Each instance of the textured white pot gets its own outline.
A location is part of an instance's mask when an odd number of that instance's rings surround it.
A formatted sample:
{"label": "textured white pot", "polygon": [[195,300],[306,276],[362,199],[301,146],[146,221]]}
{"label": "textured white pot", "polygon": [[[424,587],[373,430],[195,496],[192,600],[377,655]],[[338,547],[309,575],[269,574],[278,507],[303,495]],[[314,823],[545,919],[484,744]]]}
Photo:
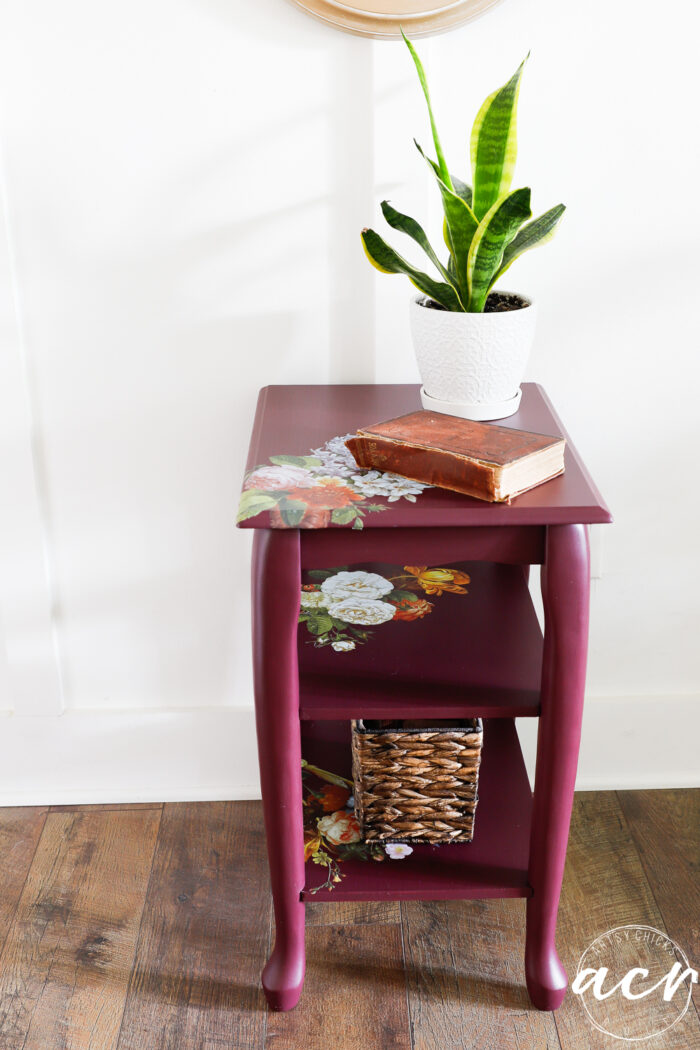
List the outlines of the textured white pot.
{"label": "textured white pot", "polygon": [[520,388],[534,336],[536,308],[530,299],[523,309],[492,313],[457,313],[423,306],[424,296],[416,296],[410,302],[411,331],[423,386],[421,392],[423,407],[467,418],[480,420],[503,418],[514,413],[519,406],[521,394]]}

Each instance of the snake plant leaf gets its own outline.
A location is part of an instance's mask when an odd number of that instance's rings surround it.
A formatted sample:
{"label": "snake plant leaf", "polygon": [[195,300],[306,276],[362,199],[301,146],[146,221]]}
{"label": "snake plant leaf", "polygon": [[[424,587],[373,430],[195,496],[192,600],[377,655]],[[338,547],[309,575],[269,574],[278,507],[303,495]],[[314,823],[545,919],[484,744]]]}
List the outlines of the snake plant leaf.
{"label": "snake plant leaf", "polygon": [[478,222],[471,208],[464,199],[446,185],[419,144],[415,142],[416,147],[434,172],[442,197],[446,228],[445,233],[445,241],[454,259],[462,300],[466,301],[468,297],[467,272],[467,264],[469,248],[478,226]]}
{"label": "snake plant leaf", "polygon": [[365,252],[369,260],[380,272],[392,274],[406,274],[416,288],[450,311],[462,312],[461,302],[450,285],[435,280],[412,266],[393,249],[372,229],[364,229],[361,234]]}
{"label": "snake plant leaf", "polygon": [[[443,239],[449,253],[448,268],[451,261],[454,265],[454,255],[452,243],[446,218],[443,217]],[[456,271],[453,264],[452,269],[455,277],[456,275]]]}
{"label": "snake plant leaf", "polygon": [[450,174],[445,159],[438,133],[434,116],[425,72],[421,61],[412,43],[401,29],[403,38],[413,59],[428,108],[431,129],[441,177],[444,183],[451,189],[453,188]]}
{"label": "snake plant leaf", "polygon": [[565,210],[565,205],[559,204],[521,228],[515,237],[505,249],[501,266],[491,282],[495,283],[516,259],[525,252],[552,239]]}
{"label": "snake plant leaf", "polygon": [[510,188],[517,154],[517,107],[521,76],[527,57],[508,83],[488,96],[478,113],[472,129],[470,146],[474,193],[473,209],[478,219],[482,219],[492,206],[506,194]]}
{"label": "snake plant leaf", "polygon": [[473,211],[473,194],[472,187],[467,184],[453,175],[451,175],[454,191]]}
{"label": "snake plant leaf", "polygon": [[458,282],[443,265],[431,245],[423,229],[416,220],[398,211],[387,201],[383,201],[381,206],[384,217],[391,227],[410,236],[423,250],[447,283],[451,285],[455,293],[460,300],[463,311],[465,306],[460,297]]}
{"label": "snake plant leaf", "polygon": [[468,312],[482,312],[487,296],[495,275],[501,266],[505,250],[515,237],[522,224],[531,217],[530,200],[531,192],[529,188],[523,188],[506,195],[495,203],[480,222],[469,249],[467,272],[470,295]]}
{"label": "snake plant leaf", "polygon": [[[473,194],[472,187],[465,183],[453,174],[449,174],[451,179],[454,192],[465,201],[468,206],[472,207]],[[433,169],[437,177],[441,178],[439,166],[435,161],[423,154],[425,158],[429,163]]]}

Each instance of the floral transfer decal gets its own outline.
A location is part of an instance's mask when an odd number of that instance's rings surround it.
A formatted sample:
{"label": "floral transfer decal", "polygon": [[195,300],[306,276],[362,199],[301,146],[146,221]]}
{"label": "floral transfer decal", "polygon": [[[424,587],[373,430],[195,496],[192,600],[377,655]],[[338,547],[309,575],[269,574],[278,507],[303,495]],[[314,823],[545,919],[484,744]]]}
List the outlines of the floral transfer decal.
{"label": "floral transfer decal", "polygon": [[352,781],[302,761],[303,808],[304,816],[304,859],[327,869],[327,881],[309,892],[314,893],[321,889],[331,890],[343,879],[342,862],[350,858],[382,862],[387,858],[398,861],[413,853],[412,847],[404,844],[389,844],[368,843],[361,839],[360,825],[354,814],[353,786]]}
{"label": "floral transfer decal", "polygon": [[333,438],[307,456],[279,455],[270,457],[270,464],[256,467],[245,476],[237,519],[238,524],[264,511],[268,512],[272,528],[324,528],[330,524],[347,525],[360,530],[365,514],[384,511],[387,506],[370,501],[378,497],[392,503],[404,498],[412,502],[429,486],[392,473],[359,469],[345,442],[353,433]]}
{"label": "floral transfer decal", "polygon": [[421,595],[441,596],[444,592],[465,595],[471,577],[455,569],[403,566],[403,573],[398,566],[395,573],[386,577],[367,571],[348,571],[343,568],[311,570],[307,574],[314,582],[302,585],[299,622],[305,625],[315,647],[331,646],[334,651],[341,653],[351,651],[371,638],[373,633],[365,628],[380,625],[393,620],[414,621],[432,613],[434,604]]}

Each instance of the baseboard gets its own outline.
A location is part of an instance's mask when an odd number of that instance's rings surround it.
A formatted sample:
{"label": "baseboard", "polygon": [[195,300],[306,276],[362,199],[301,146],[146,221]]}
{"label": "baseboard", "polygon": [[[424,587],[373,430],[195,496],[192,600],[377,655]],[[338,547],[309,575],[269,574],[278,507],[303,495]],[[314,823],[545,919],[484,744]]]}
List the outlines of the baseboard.
{"label": "baseboard", "polygon": [[[160,710],[75,711],[52,717],[22,717],[0,714],[0,806],[193,801],[258,798],[259,792],[253,711],[249,708],[222,707]],[[577,790],[661,788],[700,786],[697,741],[700,737],[700,695],[647,697],[590,697],[586,703]],[[531,779],[534,771],[536,719],[519,719],[518,727]]]}
{"label": "baseboard", "polygon": [[151,710],[72,711],[56,717],[36,717],[0,716],[0,805],[98,804],[167,801],[193,801],[258,798],[260,794],[253,711],[249,708],[220,707],[183,709]]}

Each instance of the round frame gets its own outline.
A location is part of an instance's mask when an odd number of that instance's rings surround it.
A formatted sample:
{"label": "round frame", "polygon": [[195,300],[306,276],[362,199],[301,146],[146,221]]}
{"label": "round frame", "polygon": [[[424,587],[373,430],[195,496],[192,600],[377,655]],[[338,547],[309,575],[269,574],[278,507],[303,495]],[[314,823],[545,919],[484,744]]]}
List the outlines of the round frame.
{"label": "round frame", "polygon": [[418,0],[388,0],[383,4],[373,5],[396,10],[379,13],[371,9],[363,9],[362,0],[351,3],[345,3],[338,0],[290,0],[297,6],[309,14],[327,24],[354,34],[379,39],[401,38],[401,28],[412,38],[435,34],[455,27],[475,18],[496,4],[500,0],[446,0],[425,5]]}

